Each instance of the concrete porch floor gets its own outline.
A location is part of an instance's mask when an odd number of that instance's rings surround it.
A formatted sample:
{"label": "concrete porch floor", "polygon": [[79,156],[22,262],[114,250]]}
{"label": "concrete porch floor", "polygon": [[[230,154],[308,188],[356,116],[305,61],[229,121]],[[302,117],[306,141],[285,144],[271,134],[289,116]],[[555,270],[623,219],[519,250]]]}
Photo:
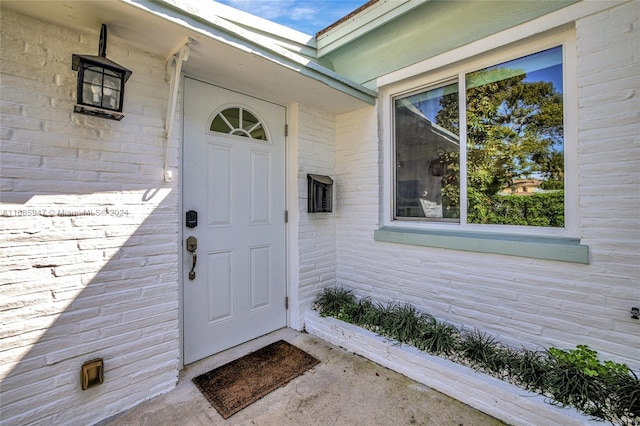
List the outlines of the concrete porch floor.
{"label": "concrete porch floor", "polygon": [[[452,425],[456,426],[487,425],[502,425],[503,423],[460,402],[366,359],[329,344],[313,336],[285,328],[189,365],[182,370],[178,384],[175,389],[98,424],[102,426],[167,425],[380,425]],[[227,419],[223,419],[193,384],[192,378],[224,364],[280,339],[286,340],[321,360],[320,364]]]}

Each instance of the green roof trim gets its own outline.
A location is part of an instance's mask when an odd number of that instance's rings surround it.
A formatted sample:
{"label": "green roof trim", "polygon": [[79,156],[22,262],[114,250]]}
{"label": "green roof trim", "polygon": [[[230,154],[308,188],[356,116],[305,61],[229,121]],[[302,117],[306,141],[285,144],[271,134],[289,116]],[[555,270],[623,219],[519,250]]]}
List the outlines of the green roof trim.
{"label": "green roof trim", "polygon": [[374,234],[374,241],[458,250],[480,252],[532,258],[577,263],[589,264],[589,247],[580,243],[579,238],[551,237],[520,235],[453,230],[429,230],[387,226],[376,230]]}
{"label": "green roof trim", "polygon": [[431,0],[395,0],[390,2],[386,1],[371,0],[359,8],[351,14],[346,16],[329,27],[322,30],[316,35],[318,55],[319,58],[382,26],[402,15],[409,12],[423,3]]}
{"label": "green roof trim", "polygon": [[[495,1],[461,0],[449,1],[434,1],[413,0],[406,2],[379,2],[341,25],[318,37],[318,57],[330,64],[334,70],[367,87],[377,88],[377,78],[462,47],[474,42],[531,21],[580,1],[578,0],[531,1],[523,0]],[[391,9],[376,17],[375,12]]]}

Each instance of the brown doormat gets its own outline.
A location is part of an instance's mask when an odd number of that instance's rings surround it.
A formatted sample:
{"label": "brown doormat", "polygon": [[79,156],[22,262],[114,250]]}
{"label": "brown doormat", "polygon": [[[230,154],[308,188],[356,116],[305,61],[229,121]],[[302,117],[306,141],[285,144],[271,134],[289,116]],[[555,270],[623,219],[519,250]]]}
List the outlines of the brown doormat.
{"label": "brown doormat", "polygon": [[194,378],[194,383],[219,413],[226,419],[276,389],[284,385],[296,377],[319,363],[317,359],[296,347],[284,341],[280,340],[236,360]]}

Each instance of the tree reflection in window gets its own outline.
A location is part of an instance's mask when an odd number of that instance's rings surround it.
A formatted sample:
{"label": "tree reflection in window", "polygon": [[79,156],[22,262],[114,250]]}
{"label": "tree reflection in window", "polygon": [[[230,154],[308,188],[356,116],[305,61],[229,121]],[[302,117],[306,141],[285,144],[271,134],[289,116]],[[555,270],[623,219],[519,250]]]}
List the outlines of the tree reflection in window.
{"label": "tree reflection in window", "polygon": [[210,128],[211,131],[267,141],[268,139],[266,131],[263,125],[255,115],[242,107],[232,107],[224,110],[217,114],[211,123]]}
{"label": "tree reflection in window", "polygon": [[[471,224],[521,225],[561,228],[565,226],[563,90],[562,46],[553,48],[465,74],[460,74],[458,79],[395,99],[395,219],[424,218],[429,221],[465,222]],[[466,91],[461,94],[458,89],[463,78]],[[466,123],[466,132],[460,134],[460,122]],[[459,207],[466,205],[466,212]],[[461,185],[466,180],[466,189]]]}

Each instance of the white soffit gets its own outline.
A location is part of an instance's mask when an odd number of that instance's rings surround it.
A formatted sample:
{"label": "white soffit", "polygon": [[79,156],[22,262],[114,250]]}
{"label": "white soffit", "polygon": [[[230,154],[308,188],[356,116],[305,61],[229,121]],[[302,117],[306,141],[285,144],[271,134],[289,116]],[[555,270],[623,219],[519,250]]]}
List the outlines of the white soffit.
{"label": "white soffit", "polygon": [[[195,0],[163,0],[151,3],[143,0],[123,0],[180,25],[191,31],[198,36],[190,47],[196,58],[191,57],[185,67],[185,73],[193,72],[192,76],[198,77],[244,93],[287,104],[300,102],[338,113],[361,107],[365,104],[374,105],[378,93],[320,65],[301,54],[289,50],[259,31],[237,25],[230,18],[225,19],[216,13],[216,2],[210,1],[206,2]],[[220,71],[214,82],[205,74],[211,74],[214,68]],[[206,68],[198,67],[198,59],[208,57]],[[214,54],[213,44],[227,54]],[[342,98],[346,95],[351,98],[347,106]],[[167,6],[177,9],[177,14],[166,8]],[[200,50],[197,41],[201,41],[202,47]],[[358,105],[351,102],[358,101]],[[240,87],[233,86],[239,83]]]}
{"label": "white soffit", "polygon": [[381,0],[369,6],[360,12],[339,23],[334,27],[321,34],[317,38],[317,43],[318,59],[348,43],[379,27],[401,15],[430,0]]}
{"label": "white soffit", "polygon": [[[190,56],[183,69],[185,74],[204,81],[283,105],[298,103],[314,106],[329,112],[339,114],[374,104],[377,93],[311,61],[307,57],[287,49],[277,42],[272,42],[263,34],[255,33],[209,12],[209,19],[193,15],[189,12],[163,1],[131,0],[88,1],[76,0],[42,1],[4,1],[0,3],[1,9],[8,9],[68,28],[96,34],[96,39],[102,23],[107,24],[110,37],[121,39],[153,55],[168,59],[186,39],[190,39]],[[206,11],[215,2],[202,0],[202,10]],[[96,54],[98,46],[96,40],[95,51],[73,53]],[[119,60],[122,65],[127,66],[126,61]]]}

